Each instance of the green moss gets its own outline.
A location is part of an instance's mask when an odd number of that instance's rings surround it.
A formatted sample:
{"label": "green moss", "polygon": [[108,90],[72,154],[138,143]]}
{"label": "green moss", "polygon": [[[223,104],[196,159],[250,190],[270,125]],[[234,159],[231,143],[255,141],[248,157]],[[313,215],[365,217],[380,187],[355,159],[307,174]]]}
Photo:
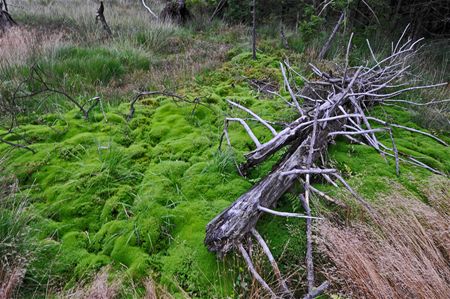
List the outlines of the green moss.
{"label": "green moss", "polygon": [[[230,109],[224,99],[228,98],[247,106],[264,118],[274,121],[292,119],[294,113],[281,100],[258,94],[242,77],[280,82],[279,57],[260,55],[255,62],[246,51],[225,63],[220,69],[197,76],[195,84],[186,93],[191,100],[198,96],[207,107],[183,103],[164,97],[150,97],[137,102],[134,118],[128,123],[125,118],[129,111],[129,103],[106,109],[106,118],[100,110],[94,110],[86,122],[75,109],[64,114],[43,116],[44,124],[35,123],[22,127],[21,132],[33,140],[37,154],[19,150],[10,152],[6,171],[16,174],[20,180],[22,191],[31,197],[31,210],[38,215],[34,224],[40,249],[25,282],[25,287],[34,287],[32,280],[51,287],[71,287],[108,264],[120,273],[124,272],[136,282],[151,275],[171,292],[180,294],[180,287],[192,297],[207,298],[221,298],[234,295],[237,276],[247,275],[244,267],[232,263],[228,257],[222,265],[204,246],[205,228],[208,222],[269,172],[282,153],[276,155],[252,171],[247,179],[237,175],[235,163],[244,160],[243,154],[256,148],[240,124],[230,123],[229,132],[233,150],[222,144],[222,151],[217,151],[225,117],[229,115],[248,119],[246,112]],[[422,199],[427,200],[417,184],[429,175],[426,171],[401,162],[401,176],[396,177],[394,160],[389,157],[384,158],[371,148],[339,140],[329,148],[329,158],[356,190],[368,201],[376,202],[381,192],[389,192],[393,183],[402,185]],[[113,50],[95,47],[86,49],[70,48],[59,51],[53,66],[59,76],[62,67],[69,67],[72,81],[97,80],[95,84],[102,85],[111,80],[118,80],[131,69],[148,67],[146,62],[133,54],[118,54]],[[305,250],[304,220],[266,216],[258,224],[258,229],[268,242],[284,273],[298,271],[290,266],[302,263]],[[449,150],[427,137],[394,129],[398,149],[405,155],[410,155],[443,171],[450,172]],[[374,116],[385,118],[384,111],[390,113],[389,121],[415,127],[406,111],[373,109]],[[277,208],[284,211],[301,210],[297,196],[285,195]],[[271,139],[271,132],[256,122],[248,121],[261,143]],[[334,196],[349,201],[349,194],[325,185],[317,186]],[[93,69],[89,70],[75,62],[81,58],[93,64]],[[390,136],[379,134],[379,140],[390,146]],[[333,209],[314,199],[315,208]],[[0,155],[10,148],[0,143]]]}

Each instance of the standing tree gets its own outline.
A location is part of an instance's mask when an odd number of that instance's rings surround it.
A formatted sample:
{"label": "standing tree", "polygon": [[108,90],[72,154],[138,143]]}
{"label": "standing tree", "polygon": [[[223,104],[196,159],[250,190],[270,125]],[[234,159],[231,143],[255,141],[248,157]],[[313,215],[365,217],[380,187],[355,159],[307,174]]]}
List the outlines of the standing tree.
{"label": "standing tree", "polygon": [[256,54],[256,0],[253,0],[252,3],[252,19],[253,17],[252,26],[252,56],[255,61],[257,57]]}

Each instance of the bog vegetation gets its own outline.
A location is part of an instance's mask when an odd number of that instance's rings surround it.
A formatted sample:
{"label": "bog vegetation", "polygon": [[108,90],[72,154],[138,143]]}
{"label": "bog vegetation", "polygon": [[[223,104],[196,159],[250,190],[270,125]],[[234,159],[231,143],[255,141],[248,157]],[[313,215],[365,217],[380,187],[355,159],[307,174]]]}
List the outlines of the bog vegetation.
{"label": "bog vegetation", "polygon": [[[124,0],[104,1],[104,17],[110,32],[97,19],[100,1],[41,1],[3,0],[0,18],[0,298],[259,298],[269,296],[237,251],[231,251],[221,260],[204,245],[206,224],[262,180],[288,151],[280,151],[242,177],[237,168],[256,147],[240,124],[228,124],[230,147],[223,138],[224,119],[231,117],[245,119],[261,144],[274,136],[242,110],[230,106],[227,99],[246,107],[279,129],[297,118],[290,104],[289,83],[300,91],[314,76],[310,62],[332,76],[342,71],[338,65],[365,66],[389,55],[402,33],[410,40],[426,37],[416,55],[409,59],[408,81],[421,86],[449,81],[448,4],[444,1],[408,1],[252,1],[130,1]],[[334,204],[315,194],[310,200],[312,216],[323,218],[312,222],[316,281],[330,281],[323,298],[437,298],[450,291],[449,246],[450,191],[448,181],[450,169],[448,84],[432,89],[415,89],[390,103],[369,108],[371,116],[439,137],[440,143],[428,136],[392,127],[397,149],[401,155],[418,161],[415,165],[400,162],[401,172],[396,175],[396,159],[382,156],[371,147],[338,137],[325,153],[329,162],[384,221],[376,222],[350,193],[314,176],[312,187],[337,200]],[[305,219],[263,215],[256,228],[266,241],[295,299],[309,293],[305,260],[308,249]],[[255,246],[250,250],[256,270],[270,286],[278,287],[279,280],[262,250]],[[304,213],[298,194],[303,188],[300,183],[288,189],[275,208],[282,212]],[[252,52],[252,2],[255,7],[256,60]],[[290,80],[288,85],[279,64],[288,61]],[[390,133],[376,133],[380,143],[391,144]],[[7,15],[17,23],[6,27]],[[426,164],[436,172],[417,166]]]}

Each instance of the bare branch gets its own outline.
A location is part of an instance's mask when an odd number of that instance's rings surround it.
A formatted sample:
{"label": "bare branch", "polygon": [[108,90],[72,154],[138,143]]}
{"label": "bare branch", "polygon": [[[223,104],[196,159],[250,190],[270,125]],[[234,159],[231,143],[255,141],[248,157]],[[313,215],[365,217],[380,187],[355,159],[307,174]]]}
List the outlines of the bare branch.
{"label": "bare branch", "polygon": [[306,215],[299,214],[297,213],[281,212],[273,210],[261,206],[257,206],[260,211],[268,213],[273,215],[285,217],[299,218],[312,219],[323,219],[319,217],[313,217]]}
{"label": "bare branch", "polygon": [[253,276],[261,285],[271,296],[272,298],[276,298],[277,297],[273,290],[272,290],[264,280],[258,273],[255,268],[247,252],[244,248],[242,244],[240,244],[242,243],[238,244],[238,248],[246,263],[249,270]]}
{"label": "bare branch", "polygon": [[[247,133],[253,141],[258,149],[261,145],[257,137],[256,137],[251,129],[245,121],[239,118],[226,118],[225,121],[226,122],[224,130],[228,130],[228,123],[232,121],[238,122],[243,126]],[[226,136],[228,136],[228,132],[227,131]],[[229,140],[228,137],[227,139]]]}
{"label": "bare branch", "polygon": [[424,135],[425,136],[429,137],[446,146],[448,146],[448,144],[446,142],[439,138],[429,133],[423,131],[408,127],[396,124],[386,122],[386,121],[381,120],[374,117],[367,117],[368,120],[372,120],[386,126],[395,127],[403,129],[409,131]]}
{"label": "bare branch", "polygon": [[297,174],[332,174],[337,172],[337,170],[335,169],[327,169],[315,168],[311,168],[309,169],[297,169],[289,171],[283,172],[280,174],[283,176]]}
{"label": "bare branch", "polygon": [[156,19],[158,19],[158,17],[145,2],[145,0],[142,0],[142,3],[143,5],[150,14]]}
{"label": "bare branch", "polygon": [[249,109],[239,104],[227,99],[226,101],[230,104],[246,112],[251,115],[258,121],[269,129],[274,136],[278,135],[277,134],[276,130],[266,121],[264,120],[255,113]]}
{"label": "bare branch", "polygon": [[283,63],[280,63],[280,66],[285,85],[288,90],[292,100],[300,114],[302,117],[304,114],[304,113],[299,104],[293,91],[291,87],[288,79],[286,73]]}
{"label": "bare branch", "polygon": [[285,295],[292,297],[292,295],[289,289],[288,288],[286,283],[281,274],[281,272],[268,246],[262,237],[254,227],[251,231],[251,232],[258,242],[271,263],[274,273],[278,280],[281,288]]}

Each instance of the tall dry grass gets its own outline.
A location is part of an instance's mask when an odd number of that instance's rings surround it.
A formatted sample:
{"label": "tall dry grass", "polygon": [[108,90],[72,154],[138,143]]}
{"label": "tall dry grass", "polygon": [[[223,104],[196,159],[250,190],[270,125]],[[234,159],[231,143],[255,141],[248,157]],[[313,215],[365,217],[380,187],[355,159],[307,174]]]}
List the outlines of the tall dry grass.
{"label": "tall dry grass", "polygon": [[19,183],[17,177],[10,175],[6,175],[5,166],[7,162],[7,156],[0,158],[0,299],[12,298],[17,290],[21,285],[26,272],[26,267],[32,255],[26,240],[30,232],[28,228],[28,223],[32,220],[26,212],[28,201],[16,195],[19,191]]}
{"label": "tall dry grass", "polygon": [[59,294],[58,297],[61,298],[71,298],[94,299],[113,299],[118,297],[122,283],[121,279],[116,279],[109,281],[109,275],[111,271],[111,267],[108,266],[103,268],[97,273],[93,279],[89,284],[83,285],[83,283],[78,284],[76,287],[70,290],[65,294]]}
{"label": "tall dry grass", "polygon": [[[49,26],[59,25],[74,33],[73,37],[83,40],[96,40],[99,26],[95,21],[96,12],[99,6],[99,1],[83,0],[52,0],[46,1],[12,0],[10,5],[12,14],[17,16],[18,20],[28,23],[35,23],[36,25],[45,24]],[[115,34],[118,32],[125,34],[159,26],[159,22],[154,20],[145,9],[142,5],[141,1],[135,1],[118,0],[114,1],[105,1],[105,18]],[[162,1],[147,0],[146,2],[157,12],[161,10],[164,4]]]}
{"label": "tall dry grass", "polygon": [[64,42],[62,33],[56,33],[44,32],[29,28],[21,27],[13,27],[0,36],[0,69],[15,66],[30,64],[33,57],[49,52],[53,52],[58,48],[62,46]]}
{"label": "tall dry grass", "polygon": [[[329,260],[332,266],[328,265],[328,270],[322,270],[325,274],[344,295],[353,298],[417,298],[438,299],[445,298],[450,292],[450,270],[449,266],[450,246],[450,224],[448,216],[439,212],[434,208],[408,196],[395,195],[387,198],[377,210],[378,221],[376,225],[370,226],[366,223],[355,223],[349,226],[342,226],[330,221],[324,221],[319,227],[319,234],[318,241],[320,250]],[[443,198],[447,203],[450,199],[448,183]]]}

